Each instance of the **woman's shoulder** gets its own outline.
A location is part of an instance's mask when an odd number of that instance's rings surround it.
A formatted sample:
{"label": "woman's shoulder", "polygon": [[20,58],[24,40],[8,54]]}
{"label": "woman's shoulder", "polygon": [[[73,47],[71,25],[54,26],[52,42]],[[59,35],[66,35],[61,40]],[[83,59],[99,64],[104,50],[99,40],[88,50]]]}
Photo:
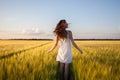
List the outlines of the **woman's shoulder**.
{"label": "woman's shoulder", "polygon": [[68,31],[69,39],[72,35],[72,31],[71,30],[67,30]]}
{"label": "woman's shoulder", "polygon": [[72,31],[71,30],[67,30],[69,34],[72,34]]}
{"label": "woman's shoulder", "polygon": [[73,31],[70,30],[66,30],[71,33]]}

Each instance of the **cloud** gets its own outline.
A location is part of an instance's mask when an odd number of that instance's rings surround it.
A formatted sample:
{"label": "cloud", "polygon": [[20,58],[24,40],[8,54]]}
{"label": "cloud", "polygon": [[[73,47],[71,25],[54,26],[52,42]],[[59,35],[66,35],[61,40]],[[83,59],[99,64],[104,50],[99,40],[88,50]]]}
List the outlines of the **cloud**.
{"label": "cloud", "polygon": [[26,38],[24,39],[28,38],[31,39],[29,38],[42,39],[53,39],[53,34],[48,32],[47,30],[42,30],[41,28],[41,30],[38,28],[29,28],[21,30],[20,34],[17,35],[17,39],[18,37],[21,38]]}
{"label": "cloud", "polygon": [[120,26],[119,24],[118,30],[120,31]]}
{"label": "cloud", "polygon": [[23,29],[21,33],[21,34],[26,35],[44,35],[46,33],[38,28],[32,28],[30,29]]}
{"label": "cloud", "polygon": [[74,38],[80,39],[78,38],[83,39],[120,39],[120,33],[98,33],[92,32],[94,33],[91,32],[89,33],[79,33],[73,34],[74,36]]}
{"label": "cloud", "polygon": [[7,31],[1,30],[0,31],[1,32],[5,32]]}

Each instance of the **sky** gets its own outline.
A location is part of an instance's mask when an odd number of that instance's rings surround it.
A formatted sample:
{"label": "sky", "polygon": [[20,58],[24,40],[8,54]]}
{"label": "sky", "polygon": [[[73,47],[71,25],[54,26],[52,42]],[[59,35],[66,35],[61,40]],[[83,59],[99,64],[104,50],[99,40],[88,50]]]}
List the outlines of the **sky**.
{"label": "sky", "polygon": [[76,39],[120,39],[120,0],[0,0],[0,39],[21,39],[19,38],[26,39],[34,39],[32,38],[39,39],[48,39],[48,38],[52,39],[55,37],[53,33],[53,29],[54,31],[56,24],[60,21],[58,20],[65,19],[69,24],[68,29],[66,30],[71,30],[73,34],[73,38]]}

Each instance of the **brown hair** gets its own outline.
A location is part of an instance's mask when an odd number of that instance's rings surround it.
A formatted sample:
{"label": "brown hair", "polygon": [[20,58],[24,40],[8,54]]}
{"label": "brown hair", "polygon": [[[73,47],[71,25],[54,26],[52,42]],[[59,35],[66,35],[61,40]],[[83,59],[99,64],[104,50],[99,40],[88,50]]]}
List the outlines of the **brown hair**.
{"label": "brown hair", "polygon": [[65,29],[64,25],[61,23],[66,23],[66,20],[64,19],[62,20],[60,20],[56,26],[55,30],[53,31],[57,36],[58,34],[58,37],[63,39],[67,38],[67,31]]}

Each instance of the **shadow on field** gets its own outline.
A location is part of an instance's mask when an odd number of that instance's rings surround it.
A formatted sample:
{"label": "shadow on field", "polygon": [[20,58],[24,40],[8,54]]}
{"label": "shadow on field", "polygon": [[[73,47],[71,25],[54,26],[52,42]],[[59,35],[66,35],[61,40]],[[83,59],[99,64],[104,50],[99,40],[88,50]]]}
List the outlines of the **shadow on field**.
{"label": "shadow on field", "polygon": [[[70,67],[70,74],[69,72],[70,75],[69,80],[75,80],[75,76],[73,70],[73,66],[71,62]],[[60,77],[60,64],[59,61],[56,69],[56,80],[61,80]]]}
{"label": "shadow on field", "polygon": [[70,80],[75,80],[75,75],[73,69],[73,64],[71,62],[70,67]]}
{"label": "shadow on field", "polygon": [[38,46],[36,46],[26,49],[21,50],[14,52],[12,52],[2,56],[0,56],[0,59],[3,59],[11,57],[14,55],[17,55],[22,53],[23,52],[33,49],[38,48],[36,47],[41,47],[49,43],[50,42],[43,44],[42,44]]}

